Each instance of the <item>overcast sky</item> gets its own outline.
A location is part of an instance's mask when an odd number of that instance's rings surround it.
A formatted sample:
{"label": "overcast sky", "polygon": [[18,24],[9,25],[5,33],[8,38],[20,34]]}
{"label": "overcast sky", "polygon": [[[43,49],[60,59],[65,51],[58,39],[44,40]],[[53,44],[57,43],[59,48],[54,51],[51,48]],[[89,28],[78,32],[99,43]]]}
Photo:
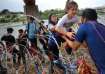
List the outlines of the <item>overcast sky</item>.
{"label": "overcast sky", "polygon": [[[57,8],[60,9],[64,9],[66,1],[67,0],[36,0],[36,4],[38,5],[39,9],[39,10],[43,11],[47,9],[53,9]],[[0,11],[4,9],[8,9],[12,11],[24,11],[23,7],[24,5],[23,0],[0,0]],[[96,7],[104,5],[105,7],[105,0],[73,0],[76,1],[78,4],[80,9],[83,8],[89,7],[87,8],[92,7]]]}

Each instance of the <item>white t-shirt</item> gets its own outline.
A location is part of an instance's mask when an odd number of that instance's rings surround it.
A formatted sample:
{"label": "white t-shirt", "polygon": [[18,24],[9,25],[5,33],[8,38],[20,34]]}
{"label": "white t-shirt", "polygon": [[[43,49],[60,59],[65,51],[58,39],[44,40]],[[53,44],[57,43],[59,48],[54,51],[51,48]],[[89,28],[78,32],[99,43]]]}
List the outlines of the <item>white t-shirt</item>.
{"label": "white t-shirt", "polygon": [[71,19],[69,19],[67,14],[65,14],[58,22],[56,26],[56,28],[61,27],[65,27],[66,29],[69,25],[71,28],[72,25],[78,22],[78,20],[77,16],[75,16]]}

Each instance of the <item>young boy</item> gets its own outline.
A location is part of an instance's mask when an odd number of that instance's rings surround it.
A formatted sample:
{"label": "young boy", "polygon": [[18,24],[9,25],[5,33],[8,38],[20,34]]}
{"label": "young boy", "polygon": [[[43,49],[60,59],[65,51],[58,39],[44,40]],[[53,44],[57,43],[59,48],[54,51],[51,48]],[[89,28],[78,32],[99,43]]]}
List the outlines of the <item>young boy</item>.
{"label": "young boy", "polygon": [[18,43],[23,45],[26,46],[27,42],[27,36],[24,31],[23,29],[19,29],[18,32],[19,34],[18,39]]}
{"label": "young boy", "polygon": [[19,34],[18,38],[19,50],[20,53],[19,62],[17,63],[21,64],[21,57],[23,62],[25,64],[26,63],[25,60],[25,53],[26,49],[25,48],[27,44],[27,36],[24,31],[23,29],[20,29],[18,30]]}
{"label": "young boy", "polygon": [[[66,36],[64,35],[69,35],[65,33],[68,31],[68,27],[73,26],[69,24],[72,24],[78,22],[77,16],[76,15],[78,7],[77,3],[73,1],[70,2],[69,1],[66,5],[66,9],[65,10],[66,14],[59,20],[55,27],[55,30],[58,34],[60,36],[55,39],[59,42],[59,46],[61,42],[65,42],[64,41],[61,37],[62,35]],[[58,60],[57,66],[58,66],[62,69],[64,70],[64,74],[66,73],[65,70],[65,69],[59,60],[59,51],[58,49],[58,53],[56,49],[57,56],[58,54],[57,60],[58,58],[57,62]],[[70,51],[66,51],[70,53],[72,52]],[[51,44],[54,46],[54,43]],[[71,34],[72,34],[72,33],[71,32]],[[56,46],[56,45],[55,44],[55,46]]]}
{"label": "young boy", "polygon": [[[78,4],[77,3],[73,1],[68,1],[70,2],[67,2],[65,9],[66,14],[59,20],[56,26],[56,28],[55,28],[58,33],[62,35],[60,36],[64,35],[62,36],[67,36],[71,39],[73,39],[72,35],[71,37],[69,36],[68,35],[68,31],[72,31],[72,29],[70,28],[73,24],[78,23],[78,19],[76,15],[77,13],[78,8]],[[71,54],[71,49],[70,46],[69,48],[67,44],[65,48],[67,53],[70,54]],[[71,34],[73,33],[75,32],[71,32]]]}
{"label": "young boy", "polygon": [[57,24],[55,30],[56,28],[56,31],[62,35],[67,35],[66,31],[67,32],[68,31],[68,27],[72,26],[73,24],[78,22],[78,19],[76,15],[77,13],[78,8],[78,4],[76,2],[72,1],[71,1],[67,3],[65,9],[66,14],[59,20]]}

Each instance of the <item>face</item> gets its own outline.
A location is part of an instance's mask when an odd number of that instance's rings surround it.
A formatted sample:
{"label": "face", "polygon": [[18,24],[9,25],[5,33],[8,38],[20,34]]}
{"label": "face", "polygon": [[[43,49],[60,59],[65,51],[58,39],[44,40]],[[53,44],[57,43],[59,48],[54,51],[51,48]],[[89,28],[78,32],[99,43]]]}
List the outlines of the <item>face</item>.
{"label": "face", "polygon": [[51,21],[56,22],[57,22],[57,16],[56,15],[52,15],[51,17]]}
{"label": "face", "polygon": [[29,17],[27,17],[27,21],[30,22],[34,21]]}
{"label": "face", "polygon": [[77,6],[72,6],[68,11],[68,15],[71,17],[75,16],[77,14],[77,10],[78,10]]}
{"label": "face", "polygon": [[24,33],[23,31],[19,30],[18,32],[20,35]]}

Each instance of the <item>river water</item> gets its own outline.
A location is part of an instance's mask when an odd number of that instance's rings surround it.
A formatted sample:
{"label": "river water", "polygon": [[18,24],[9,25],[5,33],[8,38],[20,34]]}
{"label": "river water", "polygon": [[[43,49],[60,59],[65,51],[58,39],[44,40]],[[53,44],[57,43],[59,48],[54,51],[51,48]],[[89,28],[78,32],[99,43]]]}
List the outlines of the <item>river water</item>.
{"label": "river water", "polygon": [[21,29],[25,29],[25,25],[24,25],[21,23],[0,23],[0,39],[5,33],[6,35],[6,30],[8,27],[12,27],[14,30],[13,34],[17,39],[18,34],[18,30]]}
{"label": "river water", "polygon": [[[2,35],[3,36],[5,33],[6,35],[6,30],[8,27],[12,27],[14,30],[13,34],[17,39],[18,33],[18,29],[25,29],[25,25],[22,24],[24,23],[0,23],[0,39]],[[104,24],[105,26],[105,15],[100,15],[98,21]]]}

